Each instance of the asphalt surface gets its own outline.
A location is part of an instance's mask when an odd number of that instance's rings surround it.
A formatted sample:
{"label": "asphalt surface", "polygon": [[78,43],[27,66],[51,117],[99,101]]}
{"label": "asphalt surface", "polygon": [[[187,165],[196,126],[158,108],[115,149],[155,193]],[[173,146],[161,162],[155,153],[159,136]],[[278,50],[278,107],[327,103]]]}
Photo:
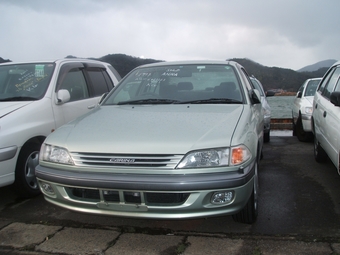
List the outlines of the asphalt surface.
{"label": "asphalt surface", "polygon": [[252,225],[241,224],[233,221],[231,216],[226,216],[203,219],[179,220],[154,220],[121,218],[79,213],[60,208],[46,202],[42,196],[24,200],[17,198],[10,187],[0,188],[0,254],[38,255],[43,254],[156,254],[164,255],[179,254],[287,254],[340,254],[340,178],[329,159],[324,165],[316,163],[313,156],[313,143],[300,143],[296,137],[273,132],[270,143],[265,144],[259,171],[260,190],[259,195],[259,216],[257,222]]}

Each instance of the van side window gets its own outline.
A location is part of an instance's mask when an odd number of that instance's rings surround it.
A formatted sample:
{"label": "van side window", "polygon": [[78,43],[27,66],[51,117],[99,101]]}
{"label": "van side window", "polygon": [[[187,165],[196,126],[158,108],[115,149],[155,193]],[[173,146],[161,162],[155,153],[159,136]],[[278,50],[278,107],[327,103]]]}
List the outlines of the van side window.
{"label": "van side window", "polygon": [[93,97],[100,96],[105,93],[109,91],[113,88],[113,84],[107,73],[103,70],[99,68],[91,68],[87,69],[87,71],[88,74],[91,82],[93,91],[92,95]]}

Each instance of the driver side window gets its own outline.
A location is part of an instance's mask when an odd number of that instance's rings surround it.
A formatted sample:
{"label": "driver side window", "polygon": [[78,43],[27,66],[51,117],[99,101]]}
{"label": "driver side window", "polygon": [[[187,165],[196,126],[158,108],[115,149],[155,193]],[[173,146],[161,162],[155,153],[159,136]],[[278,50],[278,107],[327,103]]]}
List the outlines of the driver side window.
{"label": "driver side window", "polygon": [[84,99],[89,98],[89,94],[85,79],[82,71],[78,69],[72,69],[71,71],[66,74],[62,82],[60,89],[65,89],[69,91],[71,98],[70,97],[70,102]]}

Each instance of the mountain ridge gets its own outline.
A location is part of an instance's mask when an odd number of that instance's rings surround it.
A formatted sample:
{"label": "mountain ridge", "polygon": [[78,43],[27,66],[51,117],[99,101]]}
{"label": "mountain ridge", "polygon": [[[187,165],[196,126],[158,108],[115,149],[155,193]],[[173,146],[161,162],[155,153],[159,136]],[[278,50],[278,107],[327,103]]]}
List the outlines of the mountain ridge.
{"label": "mountain ridge", "polygon": [[[275,90],[279,89],[295,93],[305,80],[311,78],[322,77],[331,65],[337,61],[332,59],[331,59],[318,62],[302,68],[296,71],[288,68],[272,67],[264,66],[252,60],[245,58],[233,58],[227,60],[232,60],[242,65],[247,71],[249,75],[253,75],[260,80],[265,90]],[[117,71],[123,77],[133,69],[140,65],[164,61],[165,60],[146,59],[119,53],[120,54],[110,54],[97,58],[90,58],[110,63]],[[0,57],[0,63],[7,62],[11,62],[11,60],[5,60]],[[77,58],[74,56],[70,55],[65,58]]]}
{"label": "mountain ridge", "polygon": [[334,63],[338,61],[334,59],[330,59],[326,60],[320,61],[311,65],[309,65],[297,70],[297,72],[311,72],[316,71],[322,68],[328,68],[334,64]]}

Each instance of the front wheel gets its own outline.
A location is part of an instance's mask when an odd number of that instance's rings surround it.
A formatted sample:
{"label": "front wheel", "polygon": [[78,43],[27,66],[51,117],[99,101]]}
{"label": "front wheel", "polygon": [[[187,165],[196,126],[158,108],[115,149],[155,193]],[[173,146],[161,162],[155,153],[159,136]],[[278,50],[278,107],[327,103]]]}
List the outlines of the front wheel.
{"label": "front wheel", "polygon": [[307,142],[311,141],[313,137],[312,138],[312,133],[308,132],[305,132],[304,127],[303,129],[302,120],[300,116],[297,121],[295,129],[298,140],[302,142]]}
{"label": "front wheel", "polygon": [[15,174],[15,180],[14,184],[15,192],[21,197],[27,198],[36,196],[40,194],[40,191],[37,180],[35,176],[35,168],[39,162],[39,153],[41,145],[36,143],[29,143],[24,146],[21,151],[19,155],[16,167]]}
{"label": "front wheel", "polygon": [[268,132],[264,133],[264,143],[268,143],[270,140],[270,129]]}
{"label": "front wheel", "polygon": [[255,222],[257,218],[258,212],[258,193],[259,189],[258,178],[258,163],[257,160],[255,164],[254,185],[252,193],[245,206],[241,211],[236,214],[232,215],[234,221],[242,223],[251,224]]}
{"label": "front wheel", "polygon": [[293,136],[294,136],[298,135],[296,133],[296,124],[294,122],[294,117],[292,117],[292,124]]}

